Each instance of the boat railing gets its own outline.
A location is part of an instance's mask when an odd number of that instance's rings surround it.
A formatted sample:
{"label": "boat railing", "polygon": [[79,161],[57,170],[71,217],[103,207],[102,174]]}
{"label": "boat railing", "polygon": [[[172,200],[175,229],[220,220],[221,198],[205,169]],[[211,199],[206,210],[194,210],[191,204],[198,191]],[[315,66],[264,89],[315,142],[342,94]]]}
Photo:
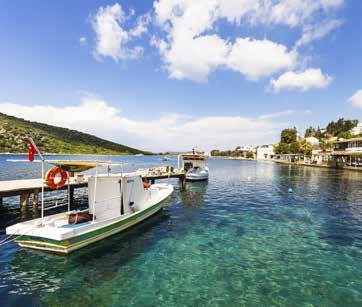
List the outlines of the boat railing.
{"label": "boat railing", "polygon": [[65,203],[58,204],[58,201],[55,201],[55,205],[51,206],[44,207],[44,211],[45,211],[61,207],[67,206],[69,204]]}

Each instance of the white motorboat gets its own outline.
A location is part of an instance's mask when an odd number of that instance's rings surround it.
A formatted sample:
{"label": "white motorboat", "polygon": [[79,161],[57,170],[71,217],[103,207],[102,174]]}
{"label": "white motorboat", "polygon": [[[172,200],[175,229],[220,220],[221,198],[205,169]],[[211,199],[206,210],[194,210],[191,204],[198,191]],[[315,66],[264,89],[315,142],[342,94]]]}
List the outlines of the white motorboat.
{"label": "white motorboat", "polygon": [[178,167],[186,170],[186,180],[191,181],[203,181],[208,180],[209,176],[209,169],[206,163],[208,156],[202,153],[198,153],[193,149],[192,153],[183,154],[178,156]]}
{"label": "white motorboat", "polygon": [[209,175],[209,171],[208,167],[201,168],[199,167],[194,167],[190,169],[189,169],[186,174],[186,180],[193,181],[201,181],[208,180]]}
{"label": "white motorboat", "polygon": [[[154,184],[150,185],[143,182],[140,174],[136,172],[132,173],[108,174],[98,174],[97,166],[109,167],[110,163],[104,163],[84,161],[50,161],[60,172],[79,171],[95,167],[96,174],[88,177],[88,195],[89,201],[87,209],[82,211],[70,211],[70,205],[68,199],[68,211],[44,217],[44,203],[42,199],[42,218],[22,222],[6,228],[6,233],[14,237],[15,241],[22,247],[66,254],[92,243],[106,238],[143,221],[163,208],[164,201],[173,193],[173,186],[169,184]],[[42,165],[47,161],[42,159]]]}

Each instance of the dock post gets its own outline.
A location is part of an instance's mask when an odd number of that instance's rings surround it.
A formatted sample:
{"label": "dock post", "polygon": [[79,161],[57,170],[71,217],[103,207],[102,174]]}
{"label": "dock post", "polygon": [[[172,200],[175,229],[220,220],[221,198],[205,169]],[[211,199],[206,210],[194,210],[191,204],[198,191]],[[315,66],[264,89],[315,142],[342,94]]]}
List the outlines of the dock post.
{"label": "dock post", "polygon": [[39,201],[39,189],[35,189],[33,193],[33,210],[37,210],[38,209]]}
{"label": "dock post", "polygon": [[69,190],[69,194],[71,195],[69,195],[70,209],[73,210],[74,200],[74,187],[70,186]]}
{"label": "dock post", "polygon": [[29,194],[21,194],[20,197],[20,203],[21,211],[26,211],[29,203]]}
{"label": "dock post", "polygon": [[186,188],[186,176],[180,176],[179,182],[180,181],[181,188],[184,188],[182,189]]}

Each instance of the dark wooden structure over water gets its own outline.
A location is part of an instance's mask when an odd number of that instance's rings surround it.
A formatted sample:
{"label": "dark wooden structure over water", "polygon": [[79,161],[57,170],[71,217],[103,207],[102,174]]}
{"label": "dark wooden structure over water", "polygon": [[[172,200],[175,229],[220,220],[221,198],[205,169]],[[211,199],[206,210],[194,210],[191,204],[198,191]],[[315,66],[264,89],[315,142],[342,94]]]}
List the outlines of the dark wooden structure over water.
{"label": "dark wooden structure over water", "polygon": [[[30,198],[32,195],[33,208],[37,210],[39,203],[39,194],[41,191],[43,179],[39,178],[40,179],[25,179],[4,181],[0,181],[0,205],[3,205],[3,198],[8,197],[20,196],[20,204],[21,208],[28,207]],[[167,172],[166,171],[154,169],[149,169],[139,170],[140,173],[143,179],[153,183],[157,180],[162,179],[175,178],[179,179],[181,186],[185,188],[186,182],[186,173],[183,169],[178,169]],[[89,176],[82,176],[70,177],[69,180],[69,185],[70,201],[72,204],[74,197],[74,189],[87,187]],[[44,187],[45,192],[64,190],[68,190],[68,183],[58,190],[53,190],[46,185]]]}

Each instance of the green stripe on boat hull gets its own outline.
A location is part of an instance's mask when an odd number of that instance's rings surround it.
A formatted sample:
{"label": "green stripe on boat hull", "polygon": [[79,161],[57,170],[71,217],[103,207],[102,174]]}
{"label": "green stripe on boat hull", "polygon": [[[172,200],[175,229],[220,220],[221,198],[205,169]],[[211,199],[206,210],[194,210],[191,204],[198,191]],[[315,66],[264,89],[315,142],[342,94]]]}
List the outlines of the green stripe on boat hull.
{"label": "green stripe on boat hull", "polygon": [[122,231],[137,224],[158,212],[163,207],[162,202],[157,204],[156,204],[149,208],[136,213],[125,219],[106,226],[66,240],[59,241],[45,238],[28,236],[22,236],[15,240],[21,247],[46,251],[62,254],[67,254],[73,251],[90,244]]}

